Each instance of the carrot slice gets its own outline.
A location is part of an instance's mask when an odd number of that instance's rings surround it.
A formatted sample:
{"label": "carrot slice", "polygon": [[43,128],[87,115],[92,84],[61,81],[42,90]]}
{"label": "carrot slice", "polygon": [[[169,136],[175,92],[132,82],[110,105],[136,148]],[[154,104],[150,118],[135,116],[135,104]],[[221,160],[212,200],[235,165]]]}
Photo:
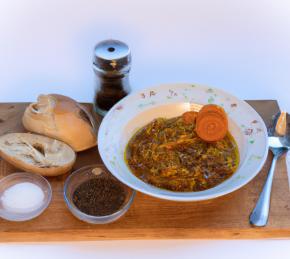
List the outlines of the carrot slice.
{"label": "carrot slice", "polygon": [[184,123],[187,124],[195,123],[197,116],[198,113],[193,111],[189,111],[184,113],[183,112],[182,116]]}
{"label": "carrot slice", "polygon": [[223,108],[219,106],[210,104],[212,105],[205,105],[200,111],[197,116],[196,121],[196,132],[199,137],[205,141],[210,142],[214,142],[223,139],[226,135],[228,131],[228,123],[227,116]]}
{"label": "carrot slice", "polygon": [[199,114],[208,113],[217,113],[221,115],[224,119],[227,119],[227,117],[226,113],[222,107],[214,104],[207,104],[209,105],[204,105],[201,110],[200,110],[198,114],[201,115]]}

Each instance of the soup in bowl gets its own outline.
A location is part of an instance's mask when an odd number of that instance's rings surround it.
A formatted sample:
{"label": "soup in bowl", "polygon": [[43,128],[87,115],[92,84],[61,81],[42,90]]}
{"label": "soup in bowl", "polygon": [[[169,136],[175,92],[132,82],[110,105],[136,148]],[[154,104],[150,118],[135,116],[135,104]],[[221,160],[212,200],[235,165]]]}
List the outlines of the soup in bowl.
{"label": "soup in bowl", "polygon": [[[214,198],[231,192],[241,187],[251,180],[260,170],[265,161],[268,147],[266,128],[263,121],[254,109],[245,102],[220,90],[204,86],[188,84],[170,84],[156,87],[137,92],[128,96],[115,105],[104,118],[100,127],[98,137],[98,145],[100,154],[105,164],[114,176],[132,188],[139,191],[155,197],[178,201],[194,201]],[[221,140],[212,142],[204,141],[196,134],[195,123],[183,125],[182,114],[191,111],[197,111],[207,104],[214,104],[221,107],[226,113],[228,124],[227,135]]]}

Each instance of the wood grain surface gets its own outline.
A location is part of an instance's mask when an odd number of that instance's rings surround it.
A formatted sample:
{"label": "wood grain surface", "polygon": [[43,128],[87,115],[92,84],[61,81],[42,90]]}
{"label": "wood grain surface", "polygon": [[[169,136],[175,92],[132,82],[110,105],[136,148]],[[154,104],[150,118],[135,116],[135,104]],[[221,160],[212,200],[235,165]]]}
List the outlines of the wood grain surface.
{"label": "wood grain surface", "polygon": [[[0,242],[31,242],[93,240],[134,239],[219,239],[246,239],[269,238],[290,238],[290,200],[288,180],[286,169],[285,158],[281,159],[278,163],[273,185],[271,211],[268,225],[263,228],[252,228],[248,222],[248,217],[259,195],[269,168],[272,157],[270,153],[263,169],[256,178],[242,188],[228,195],[210,201],[182,203],[162,200],[138,193],[132,206],[124,217],[116,222],[105,225],[93,225],[82,222],[75,218],[66,207],[63,197],[63,185],[67,175],[52,178],[48,178],[52,186],[53,196],[51,204],[45,212],[37,218],[26,222],[9,222],[0,218]],[[24,132],[21,122],[22,114],[27,104],[23,103],[0,104],[0,135],[9,132]],[[271,120],[272,115],[280,109],[275,101],[248,101],[262,116],[268,125]],[[89,164],[101,162],[97,147],[79,154],[73,170]],[[0,159],[0,177],[20,171]]]}

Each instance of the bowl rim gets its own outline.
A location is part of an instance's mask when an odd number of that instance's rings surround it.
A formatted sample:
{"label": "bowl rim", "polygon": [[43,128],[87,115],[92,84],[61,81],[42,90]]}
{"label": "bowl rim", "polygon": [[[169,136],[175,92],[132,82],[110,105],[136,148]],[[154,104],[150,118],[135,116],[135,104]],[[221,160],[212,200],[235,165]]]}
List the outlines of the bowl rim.
{"label": "bowl rim", "polygon": [[[71,180],[74,176],[83,172],[83,170],[88,169],[94,167],[101,166],[105,167],[105,165],[103,164],[90,164],[92,165],[87,165],[79,168],[70,174],[65,181],[63,190],[63,194],[65,202],[67,206],[72,213],[74,215],[79,219],[86,222],[91,223],[92,223],[96,220],[104,220],[103,224],[109,223],[110,220],[110,222],[122,215],[129,209],[133,202],[135,197],[136,193],[135,189],[131,188],[132,193],[131,193],[129,198],[127,202],[118,210],[114,213],[102,216],[95,216],[87,214],[78,209],[69,199],[67,193],[68,188]],[[122,181],[121,184],[125,184]],[[115,177],[114,175],[111,176]],[[116,180],[120,181],[119,179]]]}
{"label": "bowl rim", "polygon": [[[141,89],[130,94],[125,97],[118,102],[111,108],[103,119],[100,125],[98,133],[98,150],[102,160],[111,173],[120,181],[124,184],[135,190],[153,197],[174,201],[188,202],[195,201],[200,201],[212,199],[220,197],[228,194],[237,190],[241,188],[247,184],[256,177],[261,170],[264,165],[267,158],[269,146],[268,140],[267,129],[263,119],[257,111],[250,105],[246,101],[242,100],[235,96],[229,93],[222,89],[214,87],[201,84],[183,83],[165,83]],[[155,91],[161,88],[167,88],[173,87],[178,85],[181,86],[189,85],[193,85],[201,87],[205,89],[210,88],[214,90],[217,90],[221,93],[237,100],[247,106],[247,108],[251,110],[262,123],[263,132],[265,144],[265,148],[259,164],[254,173],[244,181],[236,185],[226,189],[212,194],[207,194],[203,196],[170,196],[166,194],[153,192],[147,190],[139,187],[139,186],[126,181],[123,177],[119,175],[114,173],[114,169],[110,163],[107,160],[104,154],[104,146],[99,144],[103,142],[101,138],[105,137],[104,136],[104,125],[106,121],[106,118],[110,117],[115,110],[122,105],[122,103],[133,96],[141,95],[145,91]],[[186,195],[194,193],[201,193],[205,191],[193,192],[176,192],[168,190],[165,190],[167,193],[178,194],[182,193]],[[149,184],[142,181],[144,183],[160,190],[164,190]],[[224,182],[228,181],[231,177],[224,181]],[[212,188],[220,186],[218,185]],[[139,178],[136,179],[140,180]]]}

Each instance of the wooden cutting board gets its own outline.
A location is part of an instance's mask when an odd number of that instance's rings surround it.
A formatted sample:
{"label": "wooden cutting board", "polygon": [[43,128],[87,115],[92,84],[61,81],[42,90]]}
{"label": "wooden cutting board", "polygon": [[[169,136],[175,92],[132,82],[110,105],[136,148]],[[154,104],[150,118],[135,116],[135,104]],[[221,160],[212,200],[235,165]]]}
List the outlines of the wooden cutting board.
{"label": "wooden cutting board", "polygon": [[[270,153],[263,169],[254,180],[239,190],[223,197],[207,201],[199,202],[181,203],[162,200],[138,193],[132,206],[125,216],[116,222],[105,225],[93,225],[82,222],[75,218],[66,207],[63,197],[63,185],[67,175],[48,179],[52,186],[53,198],[49,208],[37,218],[27,222],[11,222],[0,219],[0,241],[4,242],[19,241],[69,241],[84,240],[139,239],[224,239],[290,238],[290,197],[285,157],[278,162],[273,186],[271,212],[268,225],[263,228],[254,228],[249,225],[248,218],[261,190],[272,158]],[[0,135],[9,132],[20,132],[24,131],[21,121],[22,114],[27,104],[21,103],[0,104]],[[276,101],[248,101],[261,115],[267,124],[271,121],[271,117],[280,109]],[[97,148],[79,153],[74,169],[93,163],[101,162]],[[0,159],[0,177],[20,171]]]}

